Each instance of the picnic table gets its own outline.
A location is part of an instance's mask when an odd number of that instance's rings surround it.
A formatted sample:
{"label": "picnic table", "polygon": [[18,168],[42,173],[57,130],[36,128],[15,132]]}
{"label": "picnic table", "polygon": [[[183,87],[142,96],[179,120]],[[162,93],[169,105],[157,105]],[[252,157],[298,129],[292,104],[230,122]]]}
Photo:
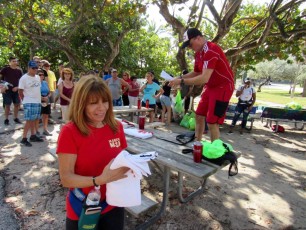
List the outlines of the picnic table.
{"label": "picnic table", "polygon": [[301,122],[301,126],[299,129],[302,130],[304,129],[304,125],[306,124],[306,111],[305,109],[299,110],[294,110],[285,108],[271,107],[265,107],[263,111],[261,117],[263,123],[263,119],[266,119],[266,122],[265,127],[271,126],[274,121],[276,126],[275,132],[279,131],[278,130],[278,126],[280,122],[290,122],[294,123],[296,130],[297,128],[298,130],[297,124]]}
{"label": "picnic table", "polygon": [[116,116],[117,115],[128,114],[130,118],[130,121],[134,122],[134,114],[137,112],[149,112],[154,110],[151,108],[141,107],[139,110],[137,106],[115,106],[114,105],[113,110]]}
{"label": "picnic table", "polygon": [[[170,173],[172,170],[178,172],[177,194],[181,203],[186,203],[196,196],[203,193],[207,179],[212,175],[225,166],[226,165],[220,166],[216,165],[207,161],[202,160],[202,163],[194,163],[192,153],[186,154],[182,154],[182,150],[188,147],[191,148],[192,144],[184,146],[164,141],[158,138],[164,138],[175,141],[175,137],[179,134],[175,133],[171,133],[155,129],[147,128],[144,130],[153,132],[153,137],[146,139],[138,139],[134,137],[126,135],[126,137],[128,144],[127,150],[132,153],[138,154],[141,153],[154,150],[158,152],[158,157],[152,161],[163,168],[163,198],[159,208],[155,215],[136,228],[137,229],[146,229],[164,215],[168,200],[169,200],[168,193],[169,193]],[[150,200],[148,197],[142,196],[144,200],[140,206],[126,208],[127,211],[137,216],[152,207],[158,204],[154,201]],[[183,175],[188,175],[199,182],[199,187],[189,194],[183,194]],[[236,155],[240,156],[240,152]]]}

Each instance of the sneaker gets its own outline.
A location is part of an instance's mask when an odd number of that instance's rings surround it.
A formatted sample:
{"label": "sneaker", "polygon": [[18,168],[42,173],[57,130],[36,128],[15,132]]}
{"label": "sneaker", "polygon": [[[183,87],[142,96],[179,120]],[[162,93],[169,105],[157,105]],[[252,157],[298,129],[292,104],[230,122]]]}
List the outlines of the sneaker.
{"label": "sneaker", "polygon": [[26,139],[28,138],[23,138],[20,143],[21,144],[27,147],[31,147],[33,145]]}
{"label": "sneaker", "polygon": [[44,130],[43,133],[43,135],[47,136],[51,136],[53,135],[46,130]]}
{"label": "sneaker", "polygon": [[40,138],[42,137],[41,133],[38,131],[37,131],[35,135]]}
{"label": "sneaker", "polygon": [[229,130],[227,134],[229,135],[234,133],[233,132],[232,130],[231,130]]}
{"label": "sneaker", "polygon": [[7,119],[4,120],[4,125],[9,125],[9,120]]}
{"label": "sneaker", "polygon": [[42,142],[45,141],[41,138],[35,135],[33,135],[30,137],[30,141],[33,142]]}
{"label": "sneaker", "polygon": [[55,121],[51,119],[48,119],[48,124],[55,124]]}
{"label": "sneaker", "polygon": [[17,117],[16,119],[15,117],[14,122],[18,124],[22,124],[22,123]]}

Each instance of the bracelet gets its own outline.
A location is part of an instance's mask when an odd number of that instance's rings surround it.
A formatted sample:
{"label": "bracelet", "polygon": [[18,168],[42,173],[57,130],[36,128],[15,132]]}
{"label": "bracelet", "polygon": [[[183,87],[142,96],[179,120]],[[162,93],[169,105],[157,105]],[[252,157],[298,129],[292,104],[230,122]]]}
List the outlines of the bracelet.
{"label": "bracelet", "polygon": [[92,180],[95,187],[96,185],[96,187],[100,185],[96,184],[96,180],[95,182],[96,177],[92,177]]}

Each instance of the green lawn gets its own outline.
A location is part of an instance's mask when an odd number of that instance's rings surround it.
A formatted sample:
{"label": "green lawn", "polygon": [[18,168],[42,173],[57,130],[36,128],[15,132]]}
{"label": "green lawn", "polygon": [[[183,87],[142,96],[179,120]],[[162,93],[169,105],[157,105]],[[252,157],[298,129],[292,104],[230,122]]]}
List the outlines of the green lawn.
{"label": "green lawn", "polygon": [[[289,103],[293,101],[299,104],[304,108],[306,108],[306,97],[301,97],[301,93],[300,89],[299,92],[295,94],[293,98],[291,98],[291,96],[288,92],[288,90],[275,89],[267,88],[262,88],[262,91],[256,93],[256,97],[258,101],[254,104],[257,105],[268,105],[270,101],[270,103],[274,103],[284,105],[284,106]],[[231,99],[231,103],[237,103],[237,99],[234,94]]]}

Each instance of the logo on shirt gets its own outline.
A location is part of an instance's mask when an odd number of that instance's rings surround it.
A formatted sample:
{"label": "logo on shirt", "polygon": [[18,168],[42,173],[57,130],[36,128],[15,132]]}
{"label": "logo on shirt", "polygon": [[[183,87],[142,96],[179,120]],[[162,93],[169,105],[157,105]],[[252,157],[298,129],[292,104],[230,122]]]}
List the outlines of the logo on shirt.
{"label": "logo on shirt", "polygon": [[114,138],[116,139],[109,140],[109,143],[111,148],[120,147],[121,146],[120,143],[120,138]]}

